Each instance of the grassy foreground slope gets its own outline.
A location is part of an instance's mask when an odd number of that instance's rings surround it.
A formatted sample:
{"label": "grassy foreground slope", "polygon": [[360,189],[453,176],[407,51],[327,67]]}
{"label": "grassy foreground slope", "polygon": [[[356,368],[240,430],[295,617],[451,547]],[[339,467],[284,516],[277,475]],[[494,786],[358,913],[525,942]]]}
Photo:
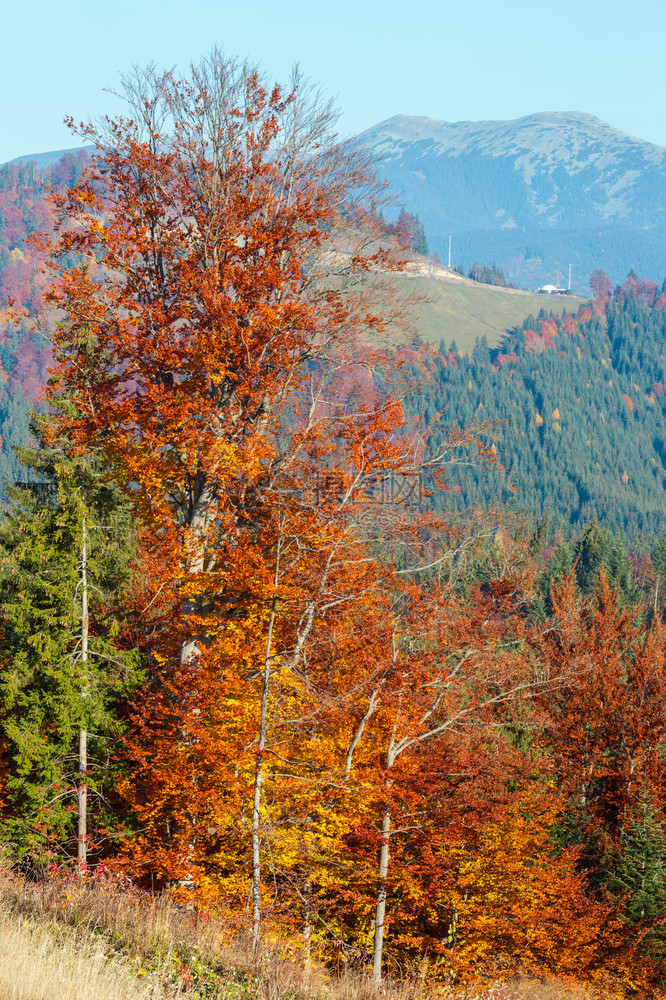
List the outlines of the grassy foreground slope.
{"label": "grassy foreground slope", "polygon": [[478,986],[457,987],[429,981],[422,970],[415,969],[399,982],[386,980],[381,989],[374,987],[363,970],[349,969],[343,953],[336,968],[306,963],[297,935],[269,939],[254,957],[248,939],[238,927],[190,907],[177,906],[164,897],[156,897],[94,877],[79,880],[75,873],[57,874],[36,883],[26,882],[0,870],[0,999],[7,1000],[186,1000],[381,1000],[620,1000],[619,993],[590,991],[576,983],[554,980],[537,982],[523,977],[501,983],[483,975]]}
{"label": "grassy foreground slope", "polygon": [[99,945],[92,945],[71,934],[64,936],[38,923],[18,921],[0,926],[0,996],[5,1000],[41,1000],[42,996],[61,1000],[141,1000],[148,997],[166,997],[163,990],[156,991],[136,976],[122,959],[109,959]]}

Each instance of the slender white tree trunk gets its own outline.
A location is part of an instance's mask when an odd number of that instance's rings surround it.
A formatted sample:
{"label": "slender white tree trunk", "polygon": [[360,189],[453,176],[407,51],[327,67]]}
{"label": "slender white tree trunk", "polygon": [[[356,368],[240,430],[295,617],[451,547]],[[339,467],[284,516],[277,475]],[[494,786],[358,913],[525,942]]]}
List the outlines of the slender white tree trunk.
{"label": "slender white tree trunk", "polygon": [[252,932],[253,952],[257,950],[260,943],[261,923],[261,804],[264,774],[264,756],[267,739],[268,721],[268,705],[270,686],[273,637],[278,597],[277,592],[280,568],[281,544],[278,536],[273,594],[267,632],[262,683],[262,692],[261,711],[255,767],[255,776],[252,815]]}
{"label": "slender white tree trunk", "polygon": [[81,729],[79,736],[79,771],[78,802],[78,824],[77,855],[79,863],[83,866],[87,863],[87,794],[88,790],[86,782],[87,768],[87,729]]}
{"label": "slender white tree trunk", "polygon": [[311,974],[311,948],[312,926],[312,911],[311,894],[312,886],[311,879],[307,878],[304,889],[303,928],[304,950],[304,979],[309,982]]}
{"label": "slender white tree trunk", "polygon": [[260,941],[261,919],[261,801],[263,782],[263,772],[264,752],[266,744],[268,699],[270,680],[270,660],[267,655],[263,678],[261,713],[258,746],[256,756],[252,819],[252,905],[253,909],[252,924],[252,933],[253,951],[257,950]]}
{"label": "slender white tree trunk", "polygon": [[387,890],[386,886],[389,864],[390,853],[389,849],[391,830],[391,814],[390,807],[387,803],[384,810],[382,825],[382,838],[379,861],[378,882],[373,949],[373,983],[381,986],[382,978],[382,964]]}
{"label": "slender white tree trunk", "polygon": [[[87,863],[87,803],[88,797],[87,774],[88,769],[87,752],[87,729],[82,727],[79,734],[79,758],[78,767],[79,771],[78,790],[78,814],[77,857],[81,868]],[[86,522],[84,517],[82,545],[81,584],[81,657],[82,671],[84,678],[82,695],[84,699],[88,696],[87,685],[88,642],[89,638],[88,587],[87,562],[87,543]]]}

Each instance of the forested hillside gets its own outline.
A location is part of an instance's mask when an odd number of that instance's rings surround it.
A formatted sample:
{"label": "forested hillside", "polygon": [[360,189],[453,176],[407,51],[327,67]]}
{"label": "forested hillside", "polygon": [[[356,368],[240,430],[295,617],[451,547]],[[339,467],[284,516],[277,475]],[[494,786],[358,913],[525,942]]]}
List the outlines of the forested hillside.
{"label": "forested hillside", "polygon": [[77,180],[85,162],[85,154],[67,154],[43,171],[38,171],[32,161],[0,165],[0,483],[11,482],[26,475],[12,448],[27,444],[29,436],[29,414],[45,383],[50,359],[50,341],[37,331],[30,331],[31,324],[26,319],[15,322],[8,317],[7,308],[10,303],[19,308],[25,307],[33,316],[43,308],[45,276],[36,273],[36,263],[25,243],[30,233],[49,231],[52,213],[47,197],[47,186],[59,191]]}
{"label": "forested hillside", "polygon": [[[593,306],[582,306],[575,318],[542,312],[493,349],[481,337],[472,351],[459,350],[470,342],[468,309],[475,315],[486,306],[483,295],[501,293],[480,284],[478,305],[473,285],[456,291],[441,318],[438,310],[443,286],[424,277],[418,286],[432,302],[420,306],[427,341],[436,341],[439,320],[449,330],[456,325],[455,309],[459,309],[460,338],[446,341],[428,363],[430,374],[425,383],[415,378],[405,405],[412,416],[422,414],[436,447],[439,423],[498,420],[494,439],[500,462],[483,473],[470,469],[456,470],[454,489],[432,502],[458,508],[501,502],[534,518],[549,517],[552,533],[569,531],[595,517],[614,530],[621,529],[634,544],[648,550],[662,528],[665,514],[664,381],[663,345],[666,340],[664,298],[655,284],[631,277],[609,297],[606,285]],[[30,232],[47,230],[51,224],[46,187],[61,190],[78,179],[87,156],[68,154],[40,173],[31,162],[0,167],[0,301],[22,307],[35,314],[41,311],[46,277],[37,273],[25,241]],[[12,450],[29,442],[29,411],[44,385],[51,354],[50,342],[37,330],[29,331],[28,320],[8,322],[5,311],[2,325],[0,411],[0,479],[10,483],[30,475]],[[506,310],[515,314],[516,307],[511,299]]]}
{"label": "forested hillside", "polygon": [[492,351],[481,338],[469,355],[457,350],[457,344],[441,344],[440,351],[428,360],[428,377],[415,376],[419,391],[407,400],[412,415],[421,414],[436,447],[440,437],[439,426],[453,421],[461,426],[476,420],[496,421],[493,433],[499,463],[484,470],[456,468],[453,491],[434,495],[435,508],[489,506],[495,501],[538,519],[548,517],[553,531],[569,532],[595,518],[614,531],[619,529],[635,544],[648,546],[666,523],[665,383],[666,297],[657,285],[631,277],[612,293],[608,282],[594,303],[580,308],[576,316],[556,317],[542,311]]}

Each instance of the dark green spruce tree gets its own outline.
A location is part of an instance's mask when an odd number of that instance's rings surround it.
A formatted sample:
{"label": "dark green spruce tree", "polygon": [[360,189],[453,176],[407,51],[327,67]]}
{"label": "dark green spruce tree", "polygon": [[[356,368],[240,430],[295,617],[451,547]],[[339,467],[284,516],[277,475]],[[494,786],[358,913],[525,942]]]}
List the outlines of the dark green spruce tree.
{"label": "dark green spruce tree", "polygon": [[115,822],[106,797],[113,767],[114,742],[121,730],[118,706],[139,678],[135,655],[118,647],[118,615],[133,553],[132,525],[122,496],[116,485],[105,481],[92,456],[67,457],[63,449],[43,448],[34,451],[22,450],[21,456],[33,483],[11,489],[13,505],[0,527],[0,612],[2,616],[2,669],[0,673],[0,729],[5,761],[4,808],[1,821],[2,837],[16,855],[76,857],[84,864],[97,851]]}
{"label": "dark green spruce tree", "polygon": [[418,214],[417,214],[414,221],[414,232],[412,238],[412,249],[417,253],[426,256],[429,254],[429,247],[423,223],[420,220]]}
{"label": "dark green spruce tree", "polygon": [[662,923],[666,915],[666,837],[663,823],[658,819],[650,797],[645,793],[639,806],[638,815],[631,819],[623,830],[618,849],[608,853],[604,860],[605,878],[605,888],[619,901],[625,922],[630,925],[654,923],[654,928],[646,937],[646,946],[650,952],[663,956],[666,949],[666,932]]}

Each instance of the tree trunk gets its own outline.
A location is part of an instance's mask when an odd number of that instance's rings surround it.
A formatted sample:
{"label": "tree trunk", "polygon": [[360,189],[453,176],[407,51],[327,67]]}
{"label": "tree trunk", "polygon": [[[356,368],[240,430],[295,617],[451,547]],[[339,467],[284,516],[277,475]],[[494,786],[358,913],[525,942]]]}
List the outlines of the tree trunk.
{"label": "tree trunk", "polygon": [[[87,774],[88,769],[87,756],[87,728],[82,727],[79,734],[79,760],[78,764],[79,774],[77,798],[78,804],[77,857],[81,869],[87,864],[87,801],[88,797]],[[81,659],[83,678],[82,699],[88,696],[86,675],[88,658],[89,623],[88,602],[87,545],[86,522],[84,515],[82,545],[81,580]]]}
{"label": "tree trunk", "polygon": [[79,736],[79,774],[78,797],[78,822],[77,855],[79,863],[83,868],[87,863],[87,794],[88,790],[86,782],[87,766],[87,730],[81,728]]}
{"label": "tree trunk", "polygon": [[252,902],[253,906],[252,925],[252,937],[253,951],[256,952],[260,941],[261,913],[261,858],[260,851],[261,829],[261,800],[263,777],[263,752],[265,745],[265,724],[264,705],[267,704],[268,684],[264,677],[264,696],[262,700],[262,713],[259,744],[256,759],[252,820]]}
{"label": "tree trunk", "polygon": [[382,964],[385,916],[386,910],[386,885],[389,863],[389,846],[391,831],[391,815],[390,808],[387,803],[384,810],[382,826],[382,838],[379,863],[378,882],[374,938],[373,945],[373,983],[378,986],[382,984]]}
{"label": "tree trunk", "polygon": [[[194,577],[201,576],[204,571],[209,528],[213,519],[215,484],[205,482],[199,473],[194,488],[196,496],[186,514],[187,531],[190,540],[189,544],[192,548],[184,554],[184,564],[187,576]],[[193,634],[186,635],[181,642],[180,661],[182,667],[201,655],[201,646],[205,641],[205,637],[196,629]],[[192,616],[201,614],[203,599],[203,593],[184,598],[182,608],[183,622],[187,623]]]}
{"label": "tree trunk", "polygon": [[272,658],[273,634],[275,625],[278,596],[278,585],[280,577],[281,536],[278,532],[273,592],[266,641],[263,672],[261,712],[255,770],[255,779],[252,816],[252,900],[253,908],[252,931],[253,951],[256,952],[260,941],[261,917],[261,803],[264,773],[263,769],[264,755],[267,740],[268,708]]}
{"label": "tree trunk", "polygon": [[261,803],[264,773],[263,769],[264,755],[267,739],[268,702],[270,683],[272,638],[275,619],[277,597],[274,593],[272,604],[267,637],[263,676],[261,711],[256,759],[252,819],[252,898],[253,908],[252,931],[253,952],[257,950],[260,940],[261,910]]}
{"label": "tree trunk", "polygon": [[311,879],[307,878],[304,889],[303,926],[304,952],[304,979],[309,982],[311,975],[311,948],[312,926],[312,911],[311,892],[312,886]]}

